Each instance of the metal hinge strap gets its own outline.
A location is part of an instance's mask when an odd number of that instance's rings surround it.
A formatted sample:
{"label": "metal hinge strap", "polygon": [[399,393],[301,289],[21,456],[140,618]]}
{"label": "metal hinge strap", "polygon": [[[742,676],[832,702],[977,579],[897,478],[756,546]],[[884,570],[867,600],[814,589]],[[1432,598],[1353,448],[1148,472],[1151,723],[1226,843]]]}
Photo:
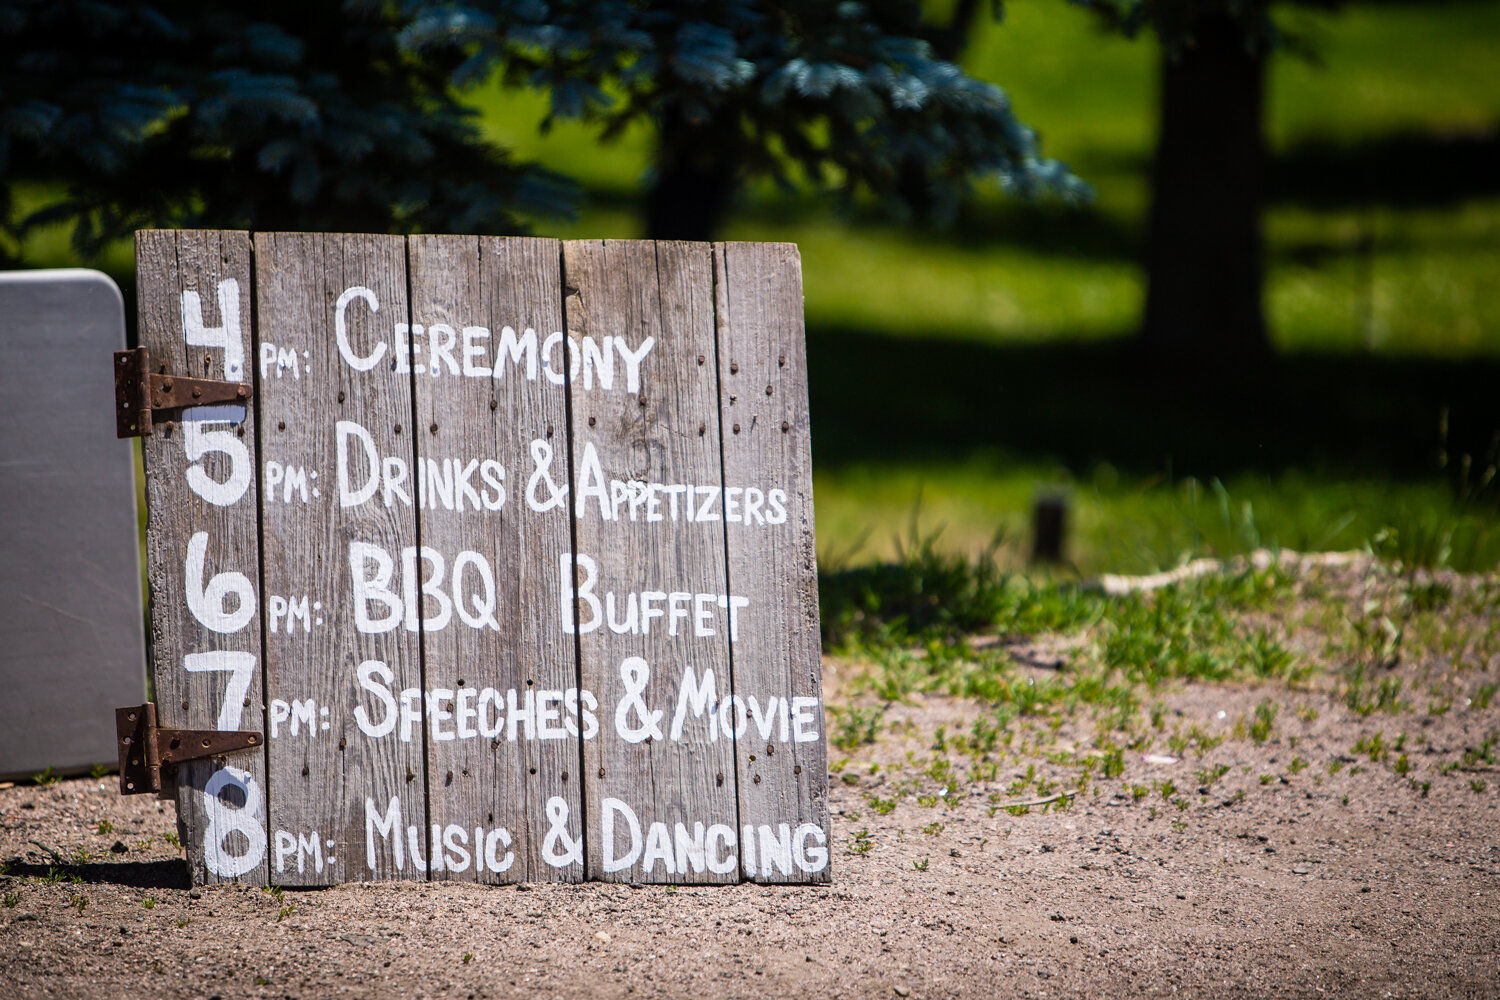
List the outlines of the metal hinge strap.
{"label": "metal hinge strap", "polygon": [[140,347],[114,353],[115,370],[117,438],[149,436],[152,432],[154,415],[161,412],[217,403],[246,403],[251,397],[251,387],[248,383],[151,373],[148,348]]}
{"label": "metal hinge strap", "polygon": [[162,789],[161,769],[184,761],[207,758],[234,751],[254,748],[263,745],[263,733],[247,731],[190,730],[157,728],[155,704],[148,702],[139,706],[116,709],[121,795],[158,792]]}

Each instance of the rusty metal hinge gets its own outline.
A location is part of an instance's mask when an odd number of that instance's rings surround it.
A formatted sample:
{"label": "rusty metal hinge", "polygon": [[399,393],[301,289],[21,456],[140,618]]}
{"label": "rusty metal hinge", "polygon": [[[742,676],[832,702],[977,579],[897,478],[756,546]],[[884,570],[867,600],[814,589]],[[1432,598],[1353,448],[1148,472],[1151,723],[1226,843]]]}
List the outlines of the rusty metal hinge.
{"label": "rusty metal hinge", "polygon": [[155,704],[148,702],[139,706],[116,709],[121,795],[160,792],[162,785],[161,768],[179,763],[262,746],[263,733],[244,731],[191,730],[157,728]]}
{"label": "rusty metal hinge", "polygon": [[175,411],[186,407],[223,403],[246,403],[252,394],[249,383],[151,373],[149,351],[144,346],[115,353],[115,374],[117,438],[146,437],[152,433],[154,414],[159,411]]}

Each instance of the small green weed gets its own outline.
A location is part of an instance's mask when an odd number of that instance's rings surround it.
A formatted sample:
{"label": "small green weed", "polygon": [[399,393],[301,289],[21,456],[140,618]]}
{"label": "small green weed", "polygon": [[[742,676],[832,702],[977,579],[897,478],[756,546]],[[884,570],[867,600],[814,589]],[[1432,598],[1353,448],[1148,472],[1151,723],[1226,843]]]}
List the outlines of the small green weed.
{"label": "small green weed", "polygon": [[1269,700],[1264,700],[1255,707],[1253,719],[1248,726],[1248,732],[1251,738],[1257,743],[1264,743],[1270,738],[1276,717],[1279,711],[1279,704]]}
{"label": "small green weed", "polygon": [[1453,589],[1451,585],[1435,581],[1422,582],[1410,581],[1407,586],[1405,596],[1412,608],[1420,612],[1430,612],[1439,610],[1447,606],[1453,597]]}
{"label": "small green weed", "polygon": [[281,905],[276,920],[280,922],[295,912],[294,904],[286,902],[284,888],[280,886],[264,886],[261,890],[273,898],[274,902]]}
{"label": "small green weed", "polygon": [[925,857],[913,861],[913,867],[915,871],[921,872],[925,872],[929,869],[930,861],[929,857]]}
{"label": "small green weed", "polygon": [[1351,753],[1358,755],[1367,755],[1370,761],[1377,762],[1389,756],[1389,746],[1384,740],[1382,731],[1377,731],[1373,736],[1360,738],[1351,749]]}
{"label": "small green weed", "polygon": [[76,884],[81,883],[82,879],[78,874],[66,871],[49,865],[48,871],[44,875],[37,877],[36,881],[42,884],[54,885],[66,882]]}
{"label": "small green weed", "polygon": [[836,722],[829,739],[836,748],[846,752],[852,752],[863,746],[874,743],[883,715],[882,709],[875,707],[862,708],[851,706],[846,708],[836,710]]}
{"label": "small green weed", "polygon": [[1463,755],[1463,767],[1474,767],[1482,765],[1496,765],[1495,745],[1500,734],[1492,731],[1479,746],[1466,749]]}
{"label": "small green weed", "polygon": [[1111,747],[1105,752],[1100,761],[1103,778],[1114,778],[1123,775],[1125,768],[1123,749],[1118,747]]}
{"label": "small green weed", "polygon": [[1196,774],[1199,786],[1211,786],[1228,772],[1229,768],[1227,765],[1220,764],[1211,769],[1198,770]]}

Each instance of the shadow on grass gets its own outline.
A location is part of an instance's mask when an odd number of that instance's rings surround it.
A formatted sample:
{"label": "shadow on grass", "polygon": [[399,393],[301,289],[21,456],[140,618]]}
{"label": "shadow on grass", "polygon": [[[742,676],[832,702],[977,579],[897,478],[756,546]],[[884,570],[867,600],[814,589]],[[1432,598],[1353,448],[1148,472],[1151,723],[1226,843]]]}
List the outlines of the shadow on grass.
{"label": "shadow on grass", "polygon": [[951,461],[986,452],[1055,461],[1082,475],[1104,461],[1129,474],[1202,477],[1301,470],[1351,477],[1429,479],[1439,475],[1444,444],[1455,468],[1466,453],[1481,467],[1491,458],[1500,424],[1500,361],[1294,355],[1259,370],[1233,369],[1216,373],[1166,369],[1135,353],[1126,339],[1002,345],[971,339],[875,335],[855,329],[821,326],[809,329],[808,341],[815,462],[825,468],[866,461]]}
{"label": "shadow on grass", "polygon": [[47,881],[61,877],[61,881],[72,882],[75,876],[81,884],[111,884],[131,888],[154,889],[190,889],[190,882],[187,866],[181,858],[153,862],[108,861],[80,864],[41,864],[12,861],[6,870],[10,876]]}
{"label": "shadow on grass", "polygon": [[[1500,193],[1500,122],[1484,126],[1442,131],[1398,131],[1354,141],[1306,140],[1268,156],[1266,206],[1293,205],[1328,211],[1379,206],[1402,209],[1447,206]],[[910,225],[902,237],[918,249],[924,245],[958,246],[972,251],[998,247],[1021,248],[1040,256],[1099,261],[1138,260],[1145,239],[1142,224],[1090,205],[1070,205],[1055,201],[983,200],[969,204],[949,226]],[[740,219],[791,226],[827,210],[830,199],[810,193],[742,197],[736,213]],[[840,217],[854,230],[879,230],[893,225],[893,215],[874,205],[862,203],[845,207]],[[1099,151],[1094,158],[1101,171],[1150,178],[1150,159]],[[595,204],[627,209],[634,202],[630,192],[589,190],[588,198]],[[1348,252],[1351,247],[1334,243],[1325,252]],[[1299,259],[1295,246],[1288,255]]]}
{"label": "shadow on grass", "polygon": [[1440,206],[1500,193],[1500,123],[1486,126],[1439,131],[1399,131],[1353,143],[1317,139],[1302,142],[1274,157],[1270,168],[1268,197],[1274,203],[1292,203],[1314,208],[1346,208],[1373,204],[1394,207]]}

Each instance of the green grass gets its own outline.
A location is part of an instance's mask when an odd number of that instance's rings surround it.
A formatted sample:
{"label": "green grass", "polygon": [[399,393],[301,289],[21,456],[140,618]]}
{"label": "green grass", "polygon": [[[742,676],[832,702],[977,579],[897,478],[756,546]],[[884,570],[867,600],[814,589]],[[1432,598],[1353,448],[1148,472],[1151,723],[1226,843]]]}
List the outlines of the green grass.
{"label": "green grass", "polygon": [[[910,544],[899,562],[869,573],[855,568],[824,581],[823,600],[837,612],[851,603],[863,609],[862,618],[835,614],[824,623],[845,623],[828,644],[843,662],[843,698],[834,711],[831,741],[846,756],[831,767],[879,817],[907,808],[946,810],[983,795],[992,818],[1002,810],[1014,817],[1111,795],[1114,805],[1150,800],[1148,820],[1241,802],[1256,784],[1270,792],[1303,780],[1316,787],[1346,771],[1347,756],[1327,758],[1305,728],[1320,717],[1304,698],[1340,694],[1359,715],[1360,681],[1343,668],[1345,661],[1390,666],[1393,644],[1409,666],[1444,665],[1440,688],[1467,673],[1465,706],[1483,710],[1496,688],[1471,673],[1487,674],[1495,645],[1485,617],[1498,589],[1491,581],[1470,579],[1444,584],[1366,560],[1352,581],[1348,569],[1256,570],[1203,577],[1144,593],[1112,597],[1079,584],[1004,574],[983,557],[965,562]],[[1348,775],[1388,770],[1412,792],[1427,797],[1439,777],[1493,767],[1500,731],[1434,767],[1416,752],[1427,736],[1364,731],[1354,738]],[[1253,686],[1255,701],[1234,722],[1168,715],[1163,696],[1186,685],[1220,681]],[[888,711],[896,701],[922,705],[928,695],[949,695],[969,702],[969,714],[930,729]],[[913,613],[908,588],[890,581],[900,571],[915,579],[938,572],[955,608],[943,617]],[[1226,743],[1283,746],[1294,753],[1282,773],[1235,769],[1218,749]],[[1179,760],[1194,755],[1192,784],[1180,776],[1137,781],[1136,759],[1166,752]],[[1442,634],[1427,627],[1441,617],[1467,633],[1465,663],[1446,665]],[[958,619],[984,607],[995,615],[991,636],[966,634]],[[866,746],[906,742],[904,761],[888,756],[865,769]],[[1029,649],[1033,641],[1062,655],[1048,664]],[[1412,706],[1400,703],[1371,707],[1397,716]],[[934,818],[922,830],[934,837],[944,831],[944,820]],[[1310,641],[1326,634],[1329,646],[1320,653]],[[1475,794],[1487,787],[1465,776]]]}
{"label": "green grass", "polygon": [[[1078,571],[1155,569],[1195,555],[1236,553],[1259,544],[1298,548],[1355,548],[1374,538],[1397,539],[1408,562],[1488,568],[1500,555],[1495,507],[1462,504],[1439,467],[1435,431],[1443,403],[1463,400],[1461,392],[1438,389],[1390,421],[1430,440],[1405,449],[1404,465],[1337,468],[1338,434],[1315,456],[1276,453],[1283,440],[1261,442],[1268,460],[1249,466],[1233,447],[1186,463],[1172,433],[1069,390],[1066,352],[1050,366],[1012,366],[1029,345],[1110,343],[1133,330],[1145,292],[1135,259],[1148,195],[1147,172],[1154,128],[1155,44],[1103,35],[1089,16],[1059,0],[1009,5],[1003,24],[982,23],[965,61],[971,71],[1004,85],[1049,152],[1070,162],[1097,189],[1097,202],[1086,209],[1016,205],[989,189],[954,233],[913,232],[867,216],[841,217],[813,197],[791,198],[758,188],[744,199],[727,235],[734,239],[794,239],[802,249],[811,349],[830,360],[814,377],[815,452],[820,539],[837,562],[889,560],[918,496],[929,524],[945,524],[944,545],[966,553],[983,552],[998,526],[1023,546],[1025,514],[1037,489],[1065,484],[1075,500],[1073,562]],[[1289,356],[1456,360],[1500,357],[1500,300],[1486,290],[1500,267],[1500,189],[1493,176],[1443,175],[1453,141],[1494,141],[1500,92],[1488,55],[1500,41],[1500,3],[1412,4],[1356,5],[1337,14],[1290,14],[1319,57],[1278,56],[1271,74],[1267,129],[1278,168],[1265,221],[1268,245],[1267,305],[1275,342]],[[631,199],[650,162],[650,134],[638,128],[602,151],[583,127],[563,125],[543,139],[531,127],[546,110],[538,98],[490,90],[478,100],[491,134],[580,177],[599,197],[574,224],[542,226],[561,235],[641,235]],[[903,393],[927,411],[951,408],[942,380],[929,371],[890,388],[858,385],[862,364],[849,358],[873,338],[889,339],[893,356],[931,353],[959,369],[984,371],[992,387],[993,412],[918,417],[940,455],[915,460],[894,449],[867,455],[842,440],[861,431],[846,397]],[[1088,420],[1039,442],[1016,427],[1049,419],[1032,407],[1006,407],[1006,397],[1041,381],[1085,416],[1134,429],[1129,451],[1106,439],[1088,456]],[[1500,421],[1483,401],[1462,416],[1462,449],[1479,455]],[[1242,425],[1283,404],[1273,389],[1235,402]],[[1239,508],[1228,519],[1197,502],[1217,475]],[[1373,390],[1329,403],[1359,413],[1394,394]],[[1393,148],[1418,166],[1370,180]],[[1347,443],[1364,445],[1390,436],[1351,419]],[[1332,358],[1320,392],[1343,396]],[[982,422],[985,445],[957,433]],[[870,440],[891,441],[887,427],[866,427]]]}
{"label": "green grass", "polygon": [[1492,499],[1466,500],[1438,478],[1408,480],[1312,475],[1296,469],[1280,473],[1243,473],[1225,481],[1185,478],[1169,483],[1160,475],[1124,475],[1105,463],[1079,478],[1064,467],[979,457],[950,464],[863,461],[819,478],[815,489],[824,571],[900,559],[915,511],[928,533],[943,529],[930,543],[938,555],[991,553],[1000,566],[1024,570],[1030,543],[1029,511],[1040,492],[1062,490],[1069,499],[1070,526],[1067,573],[1148,572],[1204,556],[1229,557],[1264,547],[1304,552],[1369,548],[1382,557],[1412,566],[1448,566],[1464,571],[1492,569],[1500,558],[1500,524]]}
{"label": "green grass", "polygon": [[[1245,614],[1271,615],[1279,622],[1289,616],[1293,579],[1276,569],[1212,576],[1152,592],[1113,596],[1065,582],[1042,582],[999,573],[987,558],[965,561],[913,545],[898,563],[825,575],[821,589],[825,646],[865,665],[855,689],[887,702],[902,701],[924,692],[976,699],[993,707],[994,716],[970,734],[953,737],[953,745],[988,752],[1016,717],[1047,718],[1086,707],[1105,732],[1142,730],[1143,695],[1178,681],[1244,679],[1298,681],[1309,669],[1288,647],[1282,624],[1249,624]],[[970,634],[981,627],[1010,639],[1040,634],[1070,637],[1055,675],[1039,678],[1016,664],[1007,646],[976,643]],[[876,740],[882,717],[875,707],[838,708],[830,737],[834,746],[849,753]],[[1169,740],[1179,754],[1192,745],[1202,753],[1223,739],[1195,727]],[[925,592],[916,582],[937,577],[946,614],[928,614],[925,601],[910,601],[906,595]],[[1273,731],[1276,705],[1266,702],[1249,725],[1251,738],[1263,743]],[[940,729],[932,749],[947,750],[950,738]]]}

